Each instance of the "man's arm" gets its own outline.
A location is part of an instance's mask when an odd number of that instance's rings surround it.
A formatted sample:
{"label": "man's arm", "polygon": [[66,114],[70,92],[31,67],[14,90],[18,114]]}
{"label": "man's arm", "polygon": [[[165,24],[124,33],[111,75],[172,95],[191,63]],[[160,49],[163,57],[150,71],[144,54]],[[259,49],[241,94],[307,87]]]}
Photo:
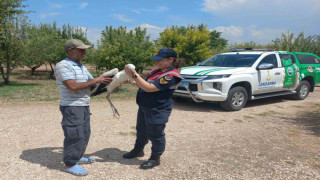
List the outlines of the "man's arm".
{"label": "man's arm", "polygon": [[63,83],[70,91],[75,92],[79,90],[87,89],[88,88],[95,84],[99,83],[110,84],[108,83],[112,82],[112,78],[111,78],[108,76],[101,76],[94,79],[90,80],[86,82],[77,83],[74,79],[71,79],[63,81]]}

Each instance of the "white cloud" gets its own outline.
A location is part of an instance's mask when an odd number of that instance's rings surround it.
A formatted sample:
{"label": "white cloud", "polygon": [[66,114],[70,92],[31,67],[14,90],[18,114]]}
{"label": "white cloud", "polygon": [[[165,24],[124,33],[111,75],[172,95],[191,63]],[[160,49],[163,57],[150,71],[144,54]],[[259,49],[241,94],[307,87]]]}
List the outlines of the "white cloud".
{"label": "white cloud", "polygon": [[101,35],[102,29],[88,29],[87,33],[87,37],[90,42],[93,43],[96,48],[97,48],[97,42],[101,40]]}
{"label": "white cloud", "polygon": [[95,45],[94,46],[96,49],[97,47],[97,42],[101,40],[101,32],[104,30],[102,29],[95,28],[97,29],[94,28],[92,29],[85,28],[87,27],[78,26],[77,28],[79,28],[83,31],[86,32],[87,38],[89,41],[90,42]]}
{"label": "white cloud", "polygon": [[244,4],[249,0],[204,0],[203,7],[204,5],[203,11],[206,12],[212,13],[218,10],[227,9],[239,6],[240,5]]}
{"label": "white cloud", "polygon": [[54,3],[49,3],[49,6],[52,8],[62,8],[62,5]]}
{"label": "white cloud", "polygon": [[216,30],[223,33],[221,34],[227,37],[234,38],[238,38],[242,36],[243,36],[243,28],[241,27],[234,26],[231,26],[227,27],[217,27],[213,30]]}
{"label": "white cloud", "polygon": [[111,17],[124,22],[132,22],[133,20],[132,19],[128,19],[125,15],[121,14],[113,14],[109,16]]}
{"label": "white cloud", "polygon": [[46,17],[56,16],[62,13],[58,12],[52,12],[50,13],[44,13],[40,14],[40,18],[43,19],[48,18]]}
{"label": "white cloud", "polygon": [[317,11],[320,11],[320,4],[319,0],[309,0],[312,1],[309,3],[313,4],[310,6],[314,7],[312,8],[318,12],[316,13],[320,13]]}
{"label": "white cloud", "polygon": [[158,12],[159,13],[169,11],[169,8],[165,6],[161,6],[155,9],[143,9],[145,8],[137,10],[134,10],[132,11],[138,14],[140,14],[142,12]]}
{"label": "white cloud", "polygon": [[[160,33],[164,31],[165,28],[158,27],[153,25],[147,24],[140,24],[142,25],[138,25],[143,29],[144,28],[146,28],[147,32],[147,35],[150,35],[150,40],[155,40],[159,38],[160,37]],[[128,28],[128,31],[136,29],[134,28],[137,27],[136,25],[135,27],[132,27]]]}
{"label": "white cloud", "polygon": [[141,14],[142,13],[138,10],[133,10],[131,11],[137,14]]}
{"label": "white cloud", "polygon": [[228,27],[218,27],[210,30],[215,30],[221,32],[221,37],[227,39],[229,44],[253,41],[260,44],[265,44],[270,43],[277,38],[281,37],[281,35],[284,31],[284,33],[288,31],[288,29],[277,28],[273,29],[269,28],[262,28],[258,29],[256,25],[252,25],[247,27],[232,26],[232,25]]}
{"label": "white cloud", "polygon": [[269,43],[273,40],[281,36],[282,33],[285,33],[289,30],[285,29],[279,29],[281,28],[275,29],[268,28],[260,29],[258,30],[255,25],[253,25],[247,28],[248,32],[252,39],[254,41],[262,43]]}
{"label": "white cloud", "polygon": [[81,4],[80,2],[79,9],[83,9],[88,6],[88,2],[82,2]]}
{"label": "white cloud", "polygon": [[164,6],[163,6],[159,7],[155,10],[158,12],[165,12],[170,10],[166,7]]}

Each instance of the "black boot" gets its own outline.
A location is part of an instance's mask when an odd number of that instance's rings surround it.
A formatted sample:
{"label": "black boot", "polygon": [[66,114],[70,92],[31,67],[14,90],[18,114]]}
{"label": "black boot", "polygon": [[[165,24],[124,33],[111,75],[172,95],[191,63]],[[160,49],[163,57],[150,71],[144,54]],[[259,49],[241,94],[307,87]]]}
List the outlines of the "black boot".
{"label": "black boot", "polygon": [[138,148],[136,147],[129,152],[123,155],[123,158],[128,159],[130,159],[138,157],[143,157],[144,155],[144,153],[143,148]]}
{"label": "black boot", "polygon": [[140,165],[140,169],[150,169],[156,166],[160,165],[160,157],[161,155],[156,154],[152,153],[152,154],[148,161],[145,162]]}

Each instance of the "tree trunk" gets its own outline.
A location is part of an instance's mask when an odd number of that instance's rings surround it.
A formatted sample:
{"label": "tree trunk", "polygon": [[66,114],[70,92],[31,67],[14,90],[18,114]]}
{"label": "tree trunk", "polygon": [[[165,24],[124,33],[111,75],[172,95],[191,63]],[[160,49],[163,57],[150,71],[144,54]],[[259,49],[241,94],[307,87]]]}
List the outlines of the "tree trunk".
{"label": "tree trunk", "polygon": [[51,70],[50,75],[50,79],[54,79],[54,72],[53,63],[49,63]]}
{"label": "tree trunk", "polygon": [[31,68],[31,75],[34,75],[36,69],[40,67],[39,65],[37,66],[35,66]]}
{"label": "tree trunk", "polygon": [[0,70],[2,77],[5,83],[5,77],[4,70],[2,66],[0,66]]}
{"label": "tree trunk", "polygon": [[10,58],[11,58],[9,54],[9,50],[7,48],[6,55],[7,59],[6,57],[7,61],[6,59],[7,63],[6,61],[6,71],[4,77],[4,84],[8,85],[9,83],[9,81],[10,71],[11,73],[10,69],[11,71],[10,64],[11,66],[10,61],[11,63]]}

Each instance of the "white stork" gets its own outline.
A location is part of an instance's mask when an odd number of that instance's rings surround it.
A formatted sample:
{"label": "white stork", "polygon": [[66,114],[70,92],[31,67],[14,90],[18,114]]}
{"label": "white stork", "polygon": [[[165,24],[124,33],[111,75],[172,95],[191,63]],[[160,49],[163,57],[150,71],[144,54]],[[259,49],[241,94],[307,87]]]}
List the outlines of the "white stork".
{"label": "white stork", "polygon": [[[95,88],[91,91],[91,96],[95,96],[107,91],[107,95],[106,96],[109,103],[113,112],[113,115],[118,118],[120,116],[117,110],[111,101],[111,94],[114,89],[117,88],[126,81],[133,81],[133,78],[127,74],[126,74],[124,70],[123,70],[119,72],[117,68],[116,68],[102,74],[103,75],[107,75],[111,76],[113,80],[112,81],[111,83],[106,85],[107,84],[98,83]],[[132,64],[128,64],[124,66],[127,67],[132,70],[136,69],[134,68],[136,67]]]}

